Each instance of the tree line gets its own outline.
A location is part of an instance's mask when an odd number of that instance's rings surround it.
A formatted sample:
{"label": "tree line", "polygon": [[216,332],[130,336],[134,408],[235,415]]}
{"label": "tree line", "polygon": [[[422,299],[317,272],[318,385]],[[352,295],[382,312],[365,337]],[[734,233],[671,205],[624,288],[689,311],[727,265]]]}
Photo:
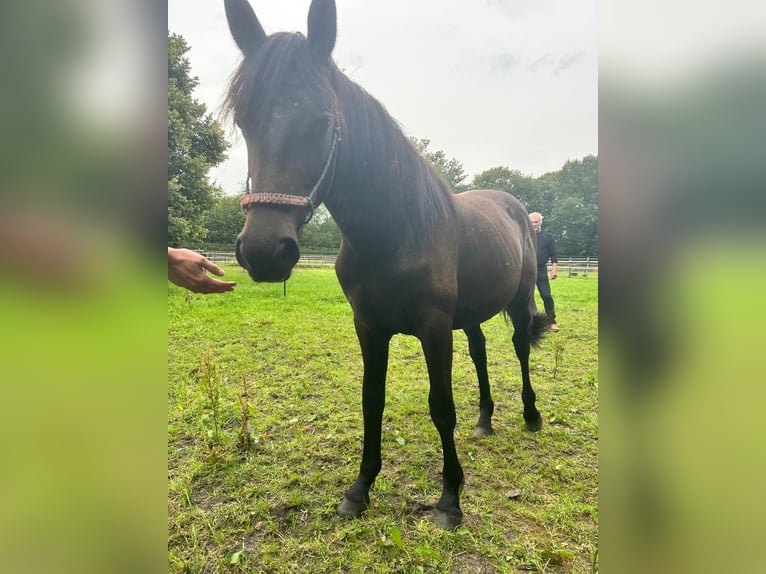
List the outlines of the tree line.
{"label": "tree line", "polygon": [[[238,190],[238,196],[226,195],[220,187],[211,184],[207,175],[210,169],[225,160],[228,147],[222,127],[192,95],[199,81],[191,73],[189,62],[185,55],[190,48],[182,36],[168,33],[168,245],[213,250],[230,250],[246,218],[238,203],[244,189]],[[433,164],[455,193],[481,188],[499,189],[513,194],[531,211],[539,211],[544,217],[543,227],[555,236],[560,257],[598,257],[598,159],[593,155],[567,161],[559,170],[535,177],[502,165],[482,172],[469,181],[461,163],[440,150],[431,150],[429,139],[410,138],[414,147]],[[321,205],[311,221],[302,228],[300,241],[303,252],[330,254],[337,252],[340,244],[340,232],[328,211]]]}

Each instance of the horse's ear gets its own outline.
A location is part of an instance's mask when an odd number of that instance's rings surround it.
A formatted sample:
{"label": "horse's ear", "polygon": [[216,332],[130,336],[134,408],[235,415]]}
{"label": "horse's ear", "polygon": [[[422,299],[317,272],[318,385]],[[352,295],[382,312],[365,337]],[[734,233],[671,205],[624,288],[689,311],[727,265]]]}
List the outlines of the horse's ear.
{"label": "horse's ear", "polygon": [[230,30],[235,41],[244,55],[252,48],[267,37],[252,8],[247,0],[224,0],[226,14]]}
{"label": "horse's ear", "polygon": [[335,44],[337,31],[337,18],[335,0],[312,0],[308,16],[308,31],[307,38],[309,45],[316,56],[322,60],[329,59]]}

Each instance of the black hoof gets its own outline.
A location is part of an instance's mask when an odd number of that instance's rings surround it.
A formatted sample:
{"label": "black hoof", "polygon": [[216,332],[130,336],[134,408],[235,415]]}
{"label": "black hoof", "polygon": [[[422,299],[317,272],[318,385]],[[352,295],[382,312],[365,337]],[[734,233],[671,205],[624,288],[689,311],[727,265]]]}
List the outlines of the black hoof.
{"label": "black hoof", "polygon": [[336,513],[340,516],[351,518],[359,518],[369,505],[364,502],[355,502],[344,496],[342,501],[336,506]]}
{"label": "black hoof", "polygon": [[487,427],[488,426],[480,426],[476,425],[474,432],[474,436],[478,437],[482,437],[487,436],[494,434],[494,430],[491,426]]}
{"label": "black hoof", "polygon": [[539,431],[543,425],[543,421],[542,417],[538,415],[538,418],[532,421],[525,421],[526,427],[528,431],[534,432]]}
{"label": "black hoof", "polygon": [[437,508],[435,510],[434,519],[437,525],[444,530],[453,531],[462,523],[462,512],[459,510],[446,512]]}

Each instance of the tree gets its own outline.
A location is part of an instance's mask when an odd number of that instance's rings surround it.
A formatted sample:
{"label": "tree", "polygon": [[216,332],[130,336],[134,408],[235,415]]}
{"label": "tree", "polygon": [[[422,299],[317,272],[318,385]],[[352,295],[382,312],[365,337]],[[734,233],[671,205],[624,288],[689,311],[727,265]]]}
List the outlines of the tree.
{"label": "tree", "polygon": [[341,233],[335,222],[325,207],[321,205],[316,210],[311,220],[301,228],[300,237],[300,241],[303,251],[317,253],[337,253],[341,242]]}
{"label": "tree", "polygon": [[461,183],[467,176],[464,171],[462,164],[454,158],[447,159],[444,151],[440,150],[433,152],[428,150],[430,143],[430,139],[419,139],[412,137],[410,139],[417,150],[422,155],[433,165],[455,192],[465,189]]}
{"label": "tree", "polygon": [[208,247],[214,247],[224,249],[232,249],[236,239],[244,224],[246,215],[240,205],[240,196],[225,196],[221,191],[216,191],[212,207],[207,214],[206,221],[207,234],[206,243]]}
{"label": "tree", "polygon": [[519,170],[512,170],[506,167],[496,167],[485,171],[476,176],[471,185],[471,189],[497,189],[510,193],[519,199],[528,211],[541,211],[541,200],[542,194],[540,184],[534,177],[523,175]]}
{"label": "tree", "polygon": [[568,160],[560,171],[555,173],[558,200],[553,203],[548,222],[552,231],[557,237],[557,244],[560,252],[577,256],[598,256],[598,159],[591,155],[579,160]]}
{"label": "tree", "polygon": [[483,172],[474,178],[470,188],[499,189],[510,193],[517,197],[529,211],[538,211],[544,216],[544,225],[556,238],[559,255],[566,257],[598,256],[598,180],[597,157],[591,155],[579,160],[568,160],[561,170],[547,173],[536,178],[505,167],[496,167]]}
{"label": "tree", "polygon": [[216,189],[208,180],[208,171],[226,158],[225,152],[228,147],[222,127],[206,111],[206,106],[193,98],[192,93],[198,84],[198,78],[191,76],[189,59],[184,56],[190,48],[182,36],[168,33],[168,241],[171,246],[202,242],[207,236],[206,217],[213,205]]}

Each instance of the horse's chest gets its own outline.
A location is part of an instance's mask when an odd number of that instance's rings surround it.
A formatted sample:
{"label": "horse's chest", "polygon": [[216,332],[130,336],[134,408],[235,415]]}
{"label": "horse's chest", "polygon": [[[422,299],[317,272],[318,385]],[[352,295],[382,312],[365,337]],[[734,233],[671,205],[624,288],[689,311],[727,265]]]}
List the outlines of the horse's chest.
{"label": "horse's chest", "polygon": [[366,280],[355,278],[340,283],[354,311],[355,316],[370,328],[391,333],[415,334],[424,310],[432,304],[435,298],[429,285],[420,280],[414,280],[410,277],[393,274],[381,274]]}
{"label": "horse's chest", "polygon": [[388,282],[366,284],[357,283],[346,290],[346,295],[357,317],[370,327],[393,332],[412,333],[417,311],[417,303],[407,296],[407,290],[393,288]]}
{"label": "horse's chest", "polygon": [[375,265],[360,262],[352,257],[341,258],[336,267],[339,280],[357,318],[362,320],[369,327],[392,333],[415,334],[418,325],[422,325],[423,314],[435,306],[451,312],[454,307],[456,291],[454,265],[437,265],[416,253],[410,255],[377,260]]}

